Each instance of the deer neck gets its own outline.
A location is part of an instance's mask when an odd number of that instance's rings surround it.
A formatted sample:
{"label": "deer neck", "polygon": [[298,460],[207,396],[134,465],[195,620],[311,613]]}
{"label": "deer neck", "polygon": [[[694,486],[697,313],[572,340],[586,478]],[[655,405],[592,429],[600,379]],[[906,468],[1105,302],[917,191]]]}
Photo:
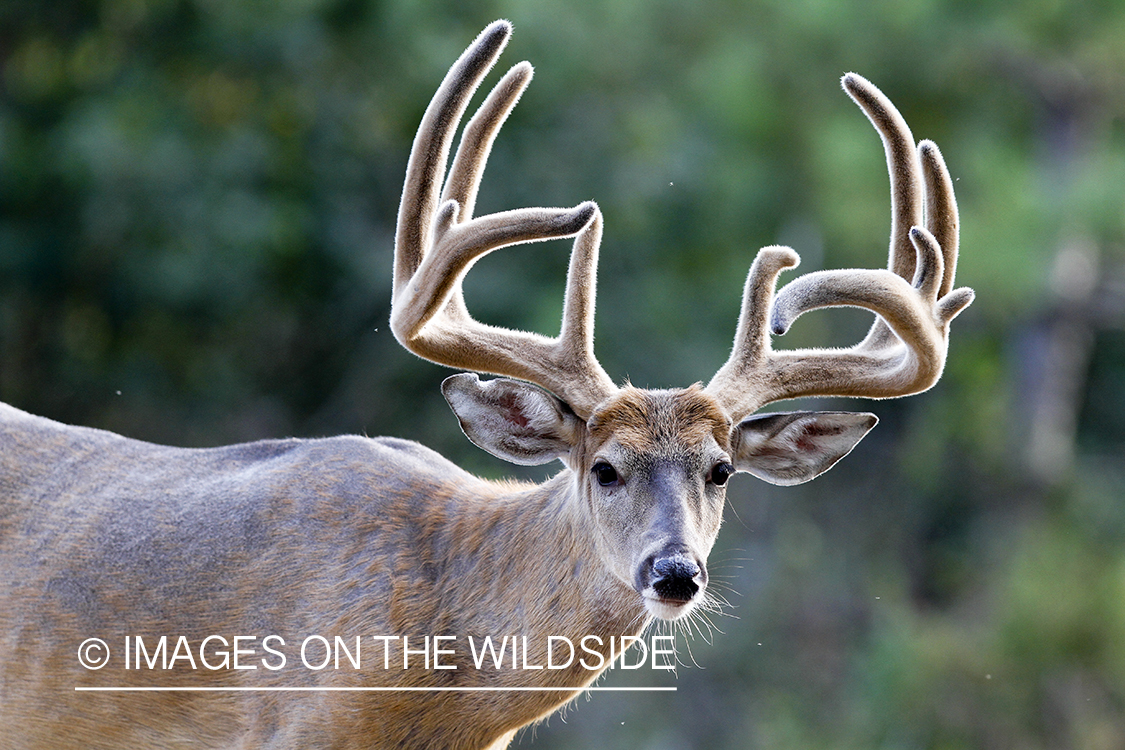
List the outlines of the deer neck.
{"label": "deer neck", "polygon": [[459,503],[448,519],[450,545],[444,571],[457,579],[467,575],[477,584],[469,586],[448,579],[449,589],[460,601],[456,611],[466,635],[528,638],[529,660],[535,648],[546,650],[548,636],[568,638],[577,647],[583,638],[594,637],[586,643],[592,647],[602,642],[609,653],[609,639],[637,635],[649,621],[636,592],[613,575],[597,550],[590,515],[580,495],[573,473],[567,469],[539,486],[503,484],[494,486],[498,492],[471,503]]}

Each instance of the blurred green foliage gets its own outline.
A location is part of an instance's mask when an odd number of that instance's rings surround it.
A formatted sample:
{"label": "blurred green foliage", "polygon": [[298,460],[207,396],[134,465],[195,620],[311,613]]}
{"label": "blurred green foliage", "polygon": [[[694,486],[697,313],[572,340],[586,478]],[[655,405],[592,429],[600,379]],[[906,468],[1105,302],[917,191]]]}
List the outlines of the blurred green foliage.
{"label": "blurred green foliage", "polygon": [[[1125,4],[1105,1],[826,0],[469,0],[455,4],[421,0],[10,0],[0,5],[0,399],[35,413],[177,445],[205,445],[270,436],[354,432],[414,437],[471,469],[492,475],[513,474],[466,443],[436,390],[446,371],[401,351],[387,330],[394,215],[413,131],[444,70],[488,21],[507,16],[517,29],[504,61],[537,63],[538,76],[496,143],[478,209],[599,201],[607,219],[599,283],[598,355],[613,376],[653,388],[705,380],[726,359],[744,275],[758,246],[789,243],[803,255],[802,269],[883,265],[889,218],[885,170],[877,136],[836,84],[846,70],[865,74],[894,100],[918,136],[937,140],[953,173],[962,213],[961,282],[977,289],[977,302],[955,322],[946,377],[927,395],[868,405],[883,422],[846,462],[809,486],[780,490],[743,478],[734,487],[711,573],[738,619],[716,616],[713,642],[697,637],[672,695],[598,694],[519,740],[536,747],[1125,749]],[[481,262],[466,283],[470,306],[485,321],[555,333],[569,246],[552,243],[506,250]],[[777,346],[849,344],[864,332],[866,316],[835,310],[804,317]]]}

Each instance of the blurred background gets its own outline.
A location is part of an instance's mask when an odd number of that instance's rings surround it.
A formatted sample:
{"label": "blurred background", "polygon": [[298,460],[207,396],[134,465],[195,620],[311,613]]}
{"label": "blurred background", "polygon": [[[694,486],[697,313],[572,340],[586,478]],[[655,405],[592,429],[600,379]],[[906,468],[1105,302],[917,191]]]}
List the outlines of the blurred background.
{"label": "blurred background", "polygon": [[[477,212],[597,199],[607,219],[599,281],[597,355],[614,378],[655,388],[706,381],[728,355],[745,273],[759,246],[789,243],[803,256],[800,270],[885,265],[890,206],[883,152],[874,130],[837,84],[849,69],[869,77],[898,105],[917,137],[936,140],[950,165],[962,212],[960,283],[976,288],[978,300],[955,321],[946,376],[931,392],[899,401],[816,403],[877,412],[882,423],[845,462],[811,484],[780,490],[743,475],[732,483],[725,526],[711,560],[712,578],[730,606],[692,639],[681,637],[678,674],[647,673],[648,684],[678,686],[676,694],[596,693],[518,739],[518,748],[1125,748],[1125,5],[1116,0],[992,2],[961,0],[460,0],[7,0],[0,5],[0,399],[33,413],[164,443],[194,447],[285,435],[389,434],[418,440],[487,476],[545,476],[500,464],[463,439],[437,388],[449,371],[406,354],[387,331],[394,222],[409,146],[424,108],[449,64],[489,21],[506,16],[517,28],[501,67],[529,58],[538,75],[496,142]],[[466,282],[470,308],[485,321],[556,334],[569,244],[557,242],[504,250],[480,262]],[[775,347],[847,345],[862,337],[871,315],[849,309],[808,314]],[[611,673],[606,686],[635,678]]]}

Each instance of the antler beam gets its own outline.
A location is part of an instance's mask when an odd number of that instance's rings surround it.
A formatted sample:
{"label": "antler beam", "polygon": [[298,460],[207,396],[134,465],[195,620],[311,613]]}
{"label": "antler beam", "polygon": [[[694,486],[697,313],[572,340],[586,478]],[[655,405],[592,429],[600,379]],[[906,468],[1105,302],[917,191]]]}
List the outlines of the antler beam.
{"label": "antler beam", "polygon": [[[777,275],[800,262],[796,253],[789,248],[771,247],[760,250],[747,279],[733,353],[706,388],[738,420],[770,401],[806,396],[899,397],[927,390],[939,379],[945,363],[950,321],[973,300],[974,292],[967,288],[952,289],[958,249],[958,214],[950,177],[936,144],[924,140],[915,147],[912,133],[892,103],[871,83],[852,72],[841,79],[845,90],[865,112],[883,139],[891,181],[892,213],[889,270],[820,271],[800,277],[773,296]],[[772,350],[768,333],[784,334],[795,319],[808,310],[837,306],[857,306],[876,312],[877,320],[864,340],[849,349]]]}
{"label": "antler beam", "polygon": [[[584,419],[616,388],[593,354],[593,319],[598,249],[601,235],[601,217],[597,205],[589,201],[572,208],[525,208],[473,218],[474,204],[493,139],[531,79],[533,69],[526,61],[517,64],[505,74],[467,125],[443,190],[442,181],[455,130],[475,90],[499,57],[511,33],[511,24],[501,20],[486,28],[449,71],[427,109],[412,148],[397,227],[391,329],[402,345],[421,357],[457,368],[520,378],[541,385],[562,398]],[[474,262],[487,253],[506,245],[576,236],[568,277],[562,326],[558,339],[486,325],[472,319],[464,303],[462,279]]]}

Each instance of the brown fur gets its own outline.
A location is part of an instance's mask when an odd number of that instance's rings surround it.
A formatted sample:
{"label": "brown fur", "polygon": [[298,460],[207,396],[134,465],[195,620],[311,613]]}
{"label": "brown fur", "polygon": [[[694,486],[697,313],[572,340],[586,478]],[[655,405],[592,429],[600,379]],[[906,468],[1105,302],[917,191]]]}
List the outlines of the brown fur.
{"label": "brown fur", "polygon": [[[481,748],[556,708],[574,693],[75,693],[74,686],[459,686],[586,685],[599,674],[577,667],[561,671],[477,670],[462,660],[457,670],[306,670],[293,649],[303,636],[458,635],[458,655],[468,659],[467,636],[528,636],[530,664],[544,664],[546,635],[635,635],[646,621],[635,592],[607,575],[592,547],[582,503],[575,502],[572,475],[566,471],[543,486],[487,482],[467,474],[426,448],[405,441],[351,437],[274,441],[207,450],[168,449],[85,428],[67,427],[0,405],[0,519],[0,719],[5,747],[22,748],[237,748]],[[182,661],[174,670],[123,670],[124,636],[182,635],[195,646],[207,635],[282,635],[289,664],[282,670],[192,670]],[[96,672],[81,669],[75,650],[87,637],[101,637],[115,652],[110,665]],[[250,664],[267,655],[259,646]]]}
{"label": "brown fur", "polygon": [[612,436],[624,446],[639,453],[660,450],[691,447],[699,444],[707,435],[711,435],[724,450],[729,450],[731,420],[715,400],[697,384],[683,390],[667,391],[650,391],[628,386],[622,389],[596,411],[588,423],[594,448],[598,447]]}
{"label": "brown fur", "polygon": [[[527,63],[511,69],[469,124],[446,186],[441,185],[454,132],[472,94],[505,45],[511,27],[500,21],[487,28],[451,68],[425,114],[407,171],[396,237],[392,331],[409,350],[440,363],[532,381],[480,383],[473,375],[449,378],[445,392],[473,442],[521,464],[562,459],[568,468],[541,486],[488,482],[468,474],[421,445],[393,439],[279,440],[197,451],[152,445],[97,430],[66,426],[0,405],[0,744],[17,750],[91,749],[504,748],[518,729],[558,708],[597,677],[599,670],[470,669],[466,638],[527,636],[530,664],[544,664],[547,635],[602,638],[638,634],[653,616],[676,619],[698,604],[706,585],[706,559],[720,527],[727,479],[736,468],[784,485],[809,480],[844,456],[876,421],[873,415],[795,414],[742,419],[769,401],[801,395],[900,396],[932,386],[944,366],[949,322],[973,298],[970,289],[951,290],[958,232],[952,184],[934,144],[915,144],[890,102],[859,76],[847,75],[843,84],[881,130],[894,178],[892,271],[823,272],[799,279],[773,298],[776,276],[798,260],[788,248],[765,248],[750,271],[734,351],[707,387],[664,391],[617,388],[593,356],[593,300],[601,217],[593,202],[570,209],[524,209],[472,218],[476,193],[492,139],[532,75]],[[574,235],[562,330],[557,339],[481,325],[465,309],[460,279],[478,257],[502,245]],[[345,638],[451,636],[461,639],[452,670],[352,668],[303,669],[293,648],[307,635]],[[126,637],[163,637],[174,650],[181,635],[195,654],[207,635],[285,638],[286,669],[123,669]],[[882,315],[865,341],[849,350],[772,352],[766,318],[778,333],[807,309],[840,304],[862,305]],[[88,687],[388,687],[390,692],[78,692]],[[103,670],[79,666],[78,645],[91,636],[104,639],[116,655]],[[547,692],[407,692],[418,687],[565,688]],[[920,257],[916,285],[907,278],[916,249]],[[926,204],[930,232],[916,228]],[[255,641],[251,663],[266,654]]]}

